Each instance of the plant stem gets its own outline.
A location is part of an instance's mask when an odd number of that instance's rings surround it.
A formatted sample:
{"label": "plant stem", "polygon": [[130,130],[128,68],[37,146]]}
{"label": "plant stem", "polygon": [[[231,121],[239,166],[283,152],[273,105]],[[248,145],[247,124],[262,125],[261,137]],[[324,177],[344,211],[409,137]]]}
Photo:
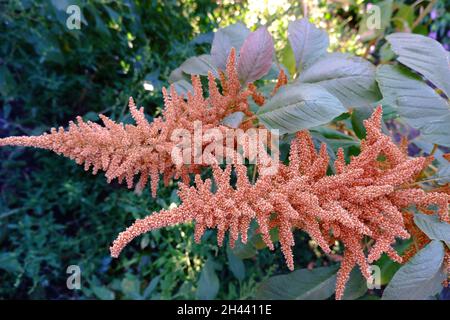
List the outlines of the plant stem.
{"label": "plant stem", "polygon": [[437,0],[431,0],[429,4],[427,6],[420,14],[418,18],[413,23],[411,31],[415,29],[422,21],[425,17],[429,14],[436,3]]}
{"label": "plant stem", "polygon": [[421,181],[417,181],[413,183],[409,184],[411,185],[414,185],[425,182],[435,181],[445,178],[450,177],[450,175],[446,176],[443,176],[435,178],[422,180]]}
{"label": "plant stem", "polygon": [[256,165],[255,163],[253,172],[252,177],[252,184],[255,184],[256,179],[257,167],[257,163]]}
{"label": "plant stem", "polygon": [[430,156],[434,155],[438,148],[438,145],[436,144],[434,144],[432,150],[430,154]]}

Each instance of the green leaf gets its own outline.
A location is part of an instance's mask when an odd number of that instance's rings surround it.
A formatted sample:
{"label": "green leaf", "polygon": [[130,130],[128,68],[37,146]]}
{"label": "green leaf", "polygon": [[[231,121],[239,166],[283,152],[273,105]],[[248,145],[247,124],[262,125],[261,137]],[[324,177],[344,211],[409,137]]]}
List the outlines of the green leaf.
{"label": "green leaf", "polygon": [[387,285],[395,274],[401,267],[402,265],[396,262],[391,260],[387,255],[383,255],[375,264],[379,266],[380,266],[381,272],[381,285]]}
{"label": "green leaf", "polygon": [[350,112],[345,112],[347,113],[344,113],[332,120],[335,121],[342,121],[347,119],[351,117],[351,116]]}
{"label": "green leaf", "polygon": [[247,243],[242,243],[241,237],[235,242],[235,246],[231,250],[235,256],[241,259],[248,259],[253,257],[257,254],[257,250],[266,247],[264,246],[261,248],[259,242],[262,241],[261,235],[258,233],[256,231],[258,227],[255,221],[252,221],[249,228],[247,236]]}
{"label": "green leaf", "polygon": [[327,267],[321,267],[310,270],[306,269],[302,269],[283,275],[274,276],[262,282],[258,288],[256,294],[256,299],[271,300],[276,300],[280,299],[289,300],[321,300],[326,299],[333,295],[335,288],[337,265]]}
{"label": "green leaf", "polygon": [[160,276],[155,276],[150,282],[147,287],[144,291],[143,296],[144,299],[148,299],[153,292],[156,288],[159,282],[160,278]]}
{"label": "green leaf", "polygon": [[361,297],[366,293],[368,289],[367,285],[367,281],[362,274],[359,268],[355,267],[350,274],[350,277],[346,285],[344,293],[343,300],[353,300],[357,299]]}
{"label": "green leaf", "polygon": [[387,41],[391,44],[391,48],[398,56],[397,60],[408,67],[422,75],[433,84],[444,92],[446,96],[450,98],[450,59],[448,53],[440,43],[435,40],[428,37],[416,34],[406,33],[395,33],[386,37]]}
{"label": "green leaf", "polygon": [[299,72],[307,68],[320,58],[321,56],[326,54],[326,51],[329,45],[329,41],[328,34],[324,31],[316,27],[305,18],[288,23],[288,38],[294,53],[297,69]]}
{"label": "green leaf", "polygon": [[352,146],[358,146],[360,143],[353,138],[337,130],[326,127],[317,127],[310,129],[310,131],[314,137],[318,133],[321,137],[320,141],[326,143],[335,153],[339,147],[345,148]]}
{"label": "green leaf", "polygon": [[99,118],[98,113],[91,111],[87,112],[83,117],[83,120],[88,121],[98,121]]}
{"label": "green leaf", "polygon": [[446,146],[450,146],[450,125],[450,104],[418,77],[405,68],[399,66],[383,65],[378,67],[377,72],[377,79],[385,101],[394,105],[400,115],[408,124],[417,129],[419,129],[424,140],[434,143]]}
{"label": "green leaf", "polygon": [[140,296],[140,283],[138,279],[134,276],[130,274],[128,274],[121,282],[121,289],[124,294],[129,297],[134,299],[138,298],[142,298]]}
{"label": "green leaf", "polygon": [[87,9],[95,18],[95,30],[107,37],[109,38],[110,37],[110,33],[106,24],[103,20],[101,16],[97,10],[93,7],[88,6]]}
{"label": "green leaf", "polygon": [[395,53],[391,50],[390,45],[388,42],[385,42],[381,47],[379,51],[380,59],[380,63],[385,63],[394,59],[395,57]]}
{"label": "green leaf", "polygon": [[325,124],[346,111],[337,98],[321,87],[317,85],[305,84],[297,84],[282,86],[273,97],[262,107],[257,111],[257,116],[262,123],[269,129],[278,129],[280,134],[291,133],[301,130]]}
{"label": "green leaf", "polygon": [[114,300],[115,296],[114,292],[107,288],[103,286],[94,286],[92,289],[93,292],[96,297],[102,300]]}
{"label": "green leaf", "polygon": [[296,66],[295,57],[292,48],[288,42],[285,47],[282,49],[281,54],[281,62],[286,68],[291,76],[292,77],[296,72]]}
{"label": "green leaf", "polygon": [[140,245],[141,249],[145,249],[149,244],[150,242],[150,238],[148,234],[146,234],[141,238]]}
{"label": "green leaf", "polygon": [[186,60],[180,67],[182,71],[188,74],[195,75],[200,75],[207,76],[209,71],[213,73],[213,75],[217,77],[218,73],[211,60],[211,55],[203,54],[203,55],[192,57]]}
{"label": "green leaf", "polygon": [[370,106],[364,106],[366,107],[359,108],[352,111],[351,118],[351,122],[353,130],[357,136],[358,138],[363,139],[366,137],[366,130],[364,126],[364,122],[363,121],[369,118],[373,112],[373,108]]}
{"label": "green leaf", "polygon": [[[277,62],[273,61],[272,62],[271,66],[267,74],[263,76],[260,80],[263,80],[263,84],[258,87],[258,91],[265,96],[270,96],[273,90],[274,86],[274,84],[272,80],[277,80],[279,74],[282,69],[289,80],[289,70],[283,65]],[[269,80],[270,81],[265,81],[265,80]]]}
{"label": "green leaf", "polygon": [[235,246],[232,250],[234,255],[241,259],[248,259],[253,257],[257,254],[257,250],[255,246],[252,242],[249,241],[245,244],[238,240],[237,242],[236,240]]}
{"label": "green leaf", "polygon": [[173,84],[176,91],[179,95],[183,94],[185,95],[189,92],[193,93],[193,88],[192,84],[187,81],[183,79],[181,80],[175,81]]}
{"label": "green leaf", "polygon": [[9,71],[7,67],[3,65],[3,66],[0,67],[0,94],[5,97],[6,97],[15,89],[16,85],[16,84],[12,75]]}
{"label": "green leaf", "polygon": [[[256,233],[251,239],[251,241],[254,245],[254,246],[257,250],[261,250],[267,248],[267,244],[264,241],[260,233]],[[270,238],[273,244],[279,241],[279,233],[278,228],[274,228],[269,231]]]}
{"label": "green leaf", "polygon": [[435,177],[439,178],[439,180],[437,180],[437,183],[441,185],[448,183],[450,183],[450,163],[446,162],[445,163],[441,162],[438,167],[438,171]]}
{"label": "green leaf", "polygon": [[117,23],[118,23],[121,17],[121,15],[116,11],[109,6],[105,5],[104,7],[106,10],[111,20]]}
{"label": "green leaf", "polygon": [[427,299],[431,296],[435,295],[442,288],[441,283],[446,276],[442,271],[442,265],[444,258],[444,248],[442,242],[434,240],[421,250],[406,264],[399,269],[385,289],[382,298],[384,300],[420,300]]}
{"label": "green leaf", "polygon": [[363,106],[378,101],[381,97],[378,90],[375,79],[375,67],[368,61],[361,58],[339,53],[333,53],[327,55],[318,61],[302,73],[298,79],[303,83],[319,84],[339,99],[346,108]]}
{"label": "green leaf", "polygon": [[[387,285],[397,271],[402,265],[390,259],[387,254],[383,254],[380,259],[377,260],[374,264],[380,267],[381,275],[381,285]],[[396,245],[395,249],[399,255],[402,255],[405,251],[410,245],[412,241],[405,241]]]}
{"label": "green leaf", "polygon": [[241,281],[245,278],[245,266],[242,260],[235,255],[229,246],[227,246],[227,250],[228,264],[229,268],[237,279]]}
{"label": "green leaf", "polygon": [[0,269],[2,269],[8,272],[14,273],[23,272],[23,269],[17,258],[17,254],[13,252],[2,252],[4,253],[0,253]]}
{"label": "green leaf", "polygon": [[414,22],[415,18],[414,10],[414,6],[405,4],[400,4],[399,8],[393,20],[394,24],[399,31],[402,30],[406,31],[411,30],[411,28]]}
{"label": "green leaf", "polygon": [[171,71],[171,72],[168,79],[169,83],[171,83],[171,84],[179,80],[188,80],[185,78],[187,78],[185,74],[183,72],[181,68],[182,67],[179,67],[175,69]]}
{"label": "green leaf", "polygon": [[209,258],[206,262],[201,272],[196,293],[197,299],[210,300],[215,298],[219,290],[219,280],[216,274],[215,269],[215,265],[213,261]]}
{"label": "green leaf", "polygon": [[440,240],[446,242],[450,242],[450,224],[446,222],[441,221],[437,215],[427,215],[418,213],[414,215],[414,221],[417,226],[431,239],[436,240]]}
{"label": "green leaf", "polygon": [[239,126],[242,122],[245,116],[245,115],[243,112],[239,111],[232,113],[222,119],[221,123],[231,128],[238,128]]}
{"label": "green leaf", "polygon": [[70,1],[66,0],[51,0],[51,4],[53,5],[55,9],[62,11],[66,11],[67,7],[72,4]]}

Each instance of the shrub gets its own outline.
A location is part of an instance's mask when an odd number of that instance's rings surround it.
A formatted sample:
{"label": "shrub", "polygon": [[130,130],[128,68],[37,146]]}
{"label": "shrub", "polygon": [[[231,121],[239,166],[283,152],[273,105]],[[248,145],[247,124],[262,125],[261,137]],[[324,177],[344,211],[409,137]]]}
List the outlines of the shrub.
{"label": "shrub", "polygon": [[[253,234],[248,232],[254,219],[259,224],[255,231],[270,249],[274,248],[271,231],[275,231],[289,269],[294,269],[292,228],[304,229],[325,254],[332,255],[337,242],[344,246],[339,272],[334,266],[314,269],[308,276],[319,281],[328,281],[319,291],[307,294],[328,299],[336,282],[336,299],[361,297],[367,291],[347,292],[344,284],[352,280],[353,266],[358,265],[363,276],[371,281],[371,263],[380,259],[383,253],[399,263],[403,260],[393,247],[397,238],[405,239],[419,235],[433,240],[413,244],[417,254],[408,253],[409,262],[397,271],[382,295],[385,299],[424,298],[437,294],[448,276],[449,252],[442,242],[449,242],[448,187],[432,186],[429,182],[440,181],[439,177],[429,179],[428,167],[434,160],[433,156],[408,158],[405,139],[399,147],[381,131],[382,121],[382,104],[390,117],[398,117],[420,132],[424,141],[434,144],[432,155],[441,147],[450,147],[448,127],[449,77],[448,52],[436,41],[419,35],[396,33],[386,37],[397,63],[375,67],[364,59],[340,53],[327,53],[328,35],[304,19],[290,23],[288,37],[297,64],[293,75],[274,61],[273,39],[264,27],[252,32],[239,23],[215,32],[211,53],[190,58],[173,71],[169,79],[172,84],[170,91],[163,89],[165,108],[161,116],[150,123],[141,109],[130,99],[130,111],[137,125],[117,123],[102,115],[103,126],[91,121],[70,123],[68,131],[61,128],[40,136],[2,138],[0,145],[34,146],[55,151],[73,159],[96,172],[103,169],[109,181],[115,178],[133,187],[135,174],[141,174],[135,190],[141,192],[150,176],[154,197],[160,173],[168,186],[173,179],[183,178],[179,194],[183,204],[138,220],[118,237],[111,248],[111,255],[116,258],[124,246],[137,236],[148,231],[195,220],[195,239],[198,243],[207,228],[216,228],[220,246],[228,229],[232,258],[236,240],[254,247]],[[213,153],[196,161],[197,150],[203,155],[210,147],[203,139],[196,150],[195,134],[198,123],[222,136],[232,129],[269,128],[271,138],[296,136],[285,144],[291,149],[284,165],[280,163],[275,172],[266,170],[279,160],[279,148],[266,141],[250,143],[251,135],[244,135],[243,150],[236,149],[240,142],[232,140],[225,150],[230,150],[228,165],[223,170],[218,166],[224,154],[215,148]],[[271,278],[261,285],[257,295],[279,299],[277,285],[298,275],[294,272],[283,278]],[[184,134],[195,136],[184,147],[191,153],[181,161],[174,153],[181,143],[173,140],[181,128]],[[334,140],[338,155],[330,154],[325,143],[316,151],[313,138],[322,142]],[[201,299],[217,295],[217,280],[207,286],[211,292],[196,291]],[[300,284],[282,296],[294,298],[305,295]],[[330,123],[337,127],[341,122],[352,137],[323,126]],[[203,270],[211,280],[217,267],[209,260]],[[212,165],[213,179],[202,180],[201,173]],[[236,262],[230,269],[239,279],[241,266]],[[208,83],[208,97],[204,98],[201,75]],[[447,154],[435,161],[445,170]],[[251,168],[252,178],[247,178],[247,167]],[[225,140],[220,140],[214,145],[223,147]],[[330,156],[336,159],[333,166],[329,166]],[[192,74],[191,84],[187,81],[186,74]],[[427,277],[421,276],[426,264]],[[421,275],[413,278],[406,276],[411,273]],[[189,185],[194,174],[195,187]],[[369,120],[363,120],[366,114],[372,114]]]}

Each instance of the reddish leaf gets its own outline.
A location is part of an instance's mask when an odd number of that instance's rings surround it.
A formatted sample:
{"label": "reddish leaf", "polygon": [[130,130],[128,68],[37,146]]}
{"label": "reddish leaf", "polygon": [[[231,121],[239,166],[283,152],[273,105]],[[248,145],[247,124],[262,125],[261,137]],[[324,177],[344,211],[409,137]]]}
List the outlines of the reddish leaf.
{"label": "reddish leaf", "polygon": [[265,27],[262,27],[249,35],[244,42],[241,48],[238,66],[239,77],[242,83],[248,83],[259,79],[268,73],[269,69],[271,68],[274,51],[273,39]]}
{"label": "reddish leaf", "polygon": [[236,53],[239,53],[240,48],[250,32],[250,30],[243,24],[238,22],[219,30],[215,33],[212,45],[211,50],[212,61],[217,69],[225,70],[227,61],[231,49],[233,46],[236,50]]}

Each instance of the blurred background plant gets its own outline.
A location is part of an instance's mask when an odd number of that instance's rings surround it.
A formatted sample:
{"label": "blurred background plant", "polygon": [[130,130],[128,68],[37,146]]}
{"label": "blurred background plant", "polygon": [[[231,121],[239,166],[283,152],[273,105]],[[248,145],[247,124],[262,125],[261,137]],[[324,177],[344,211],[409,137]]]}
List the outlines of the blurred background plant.
{"label": "blurred background plant", "polygon": [[[98,112],[123,122],[131,121],[125,104],[132,95],[150,118],[159,114],[162,106],[161,88],[168,85],[168,77],[186,58],[209,51],[214,31],[240,20],[253,30],[259,25],[267,25],[275,40],[279,61],[289,69],[295,68],[293,55],[287,44],[287,23],[305,15],[315,24],[326,29],[330,36],[331,50],[363,55],[375,63],[392,59],[393,55],[383,38],[387,34],[400,31],[419,33],[436,39],[449,49],[450,5],[447,1],[401,1],[321,0],[299,1],[286,0],[210,1],[173,0],[169,1],[52,0],[39,2],[23,0],[0,1],[0,136],[39,134],[53,126],[65,125],[77,115],[96,122]],[[140,196],[115,183],[107,184],[103,178],[86,174],[74,163],[45,151],[36,151],[19,148],[1,148],[0,153],[0,298],[71,299],[189,299],[198,298],[247,299],[254,296],[258,283],[272,275],[287,271],[280,251],[270,252],[262,248],[259,238],[252,239],[251,245],[218,249],[211,232],[200,245],[194,244],[192,225],[155,231],[134,242],[121,259],[110,260],[108,247],[119,231],[135,219],[179,203],[174,184],[161,190],[157,199],[152,199],[147,190]],[[323,256],[304,233],[297,231],[295,253],[300,268],[326,266],[337,257]],[[381,8],[382,29],[374,33],[365,29],[367,13],[375,4]],[[76,3],[82,10],[81,30],[68,30],[66,7]],[[81,269],[81,290],[69,290],[66,286],[68,265],[79,265]],[[388,278],[400,266],[391,262],[382,265],[383,273]],[[344,138],[335,133],[328,133],[329,142]]]}

